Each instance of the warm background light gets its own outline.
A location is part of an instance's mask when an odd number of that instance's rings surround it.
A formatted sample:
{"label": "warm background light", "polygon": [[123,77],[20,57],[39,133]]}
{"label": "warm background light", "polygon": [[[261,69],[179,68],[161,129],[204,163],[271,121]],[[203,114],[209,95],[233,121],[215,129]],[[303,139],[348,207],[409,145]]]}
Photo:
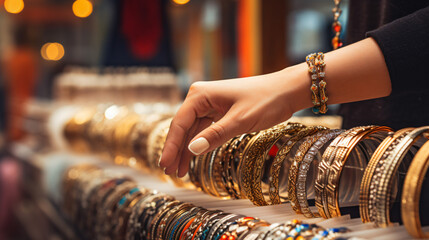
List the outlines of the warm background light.
{"label": "warm background light", "polygon": [[24,4],[23,0],[5,0],[4,3],[5,10],[10,13],[16,14],[21,12],[24,8]]}
{"label": "warm background light", "polygon": [[73,4],[72,8],[73,12],[77,17],[84,18],[88,17],[92,13],[93,9],[93,6],[91,2],[87,0],[76,0]]}
{"label": "warm background light", "polygon": [[64,54],[65,54],[64,47],[59,43],[47,43],[42,46],[41,51],[42,58],[46,60],[57,61],[63,58]]}
{"label": "warm background light", "polygon": [[175,2],[177,4],[182,5],[186,4],[191,0],[173,0],[173,2]]}

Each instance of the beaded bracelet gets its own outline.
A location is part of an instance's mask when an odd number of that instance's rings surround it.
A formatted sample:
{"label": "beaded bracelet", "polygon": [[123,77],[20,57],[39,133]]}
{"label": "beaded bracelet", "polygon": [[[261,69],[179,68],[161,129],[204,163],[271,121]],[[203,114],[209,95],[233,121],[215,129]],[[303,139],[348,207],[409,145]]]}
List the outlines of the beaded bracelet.
{"label": "beaded bracelet", "polygon": [[324,80],[325,76],[325,68],[324,55],[321,51],[317,53],[313,53],[306,56],[306,62],[308,66],[308,71],[310,75],[311,85],[310,89],[312,94],[311,95],[313,106],[312,111],[316,114],[324,114],[328,111],[327,104],[328,98],[326,92],[326,81]]}

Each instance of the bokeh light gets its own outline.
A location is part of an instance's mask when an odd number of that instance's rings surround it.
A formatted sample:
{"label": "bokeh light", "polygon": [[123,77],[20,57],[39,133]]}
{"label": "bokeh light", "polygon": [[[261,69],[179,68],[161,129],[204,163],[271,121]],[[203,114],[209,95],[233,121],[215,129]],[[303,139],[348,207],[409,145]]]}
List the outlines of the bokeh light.
{"label": "bokeh light", "polygon": [[187,4],[190,0],[173,0],[174,3],[181,5]]}
{"label": "bokeh light", "polygon": [[5,0],[4,3],[5,10],[10,13],[17,14],[21,12],[24,8],[24,1],[22,0]]}
{"label": "bokeh light", "polygon": [[73,4],[72,8],[73,12],[77,17],[84,18],[88,17],[93,11],[93,6],[91,2],[87,0],[76,0]]}
{"label": "bokeh light", "polygon": [[60,43],[47,43],[42,46],[41,51],[42,58],[46,60],[55,61],[62,59],[65,53],[64,48]]}

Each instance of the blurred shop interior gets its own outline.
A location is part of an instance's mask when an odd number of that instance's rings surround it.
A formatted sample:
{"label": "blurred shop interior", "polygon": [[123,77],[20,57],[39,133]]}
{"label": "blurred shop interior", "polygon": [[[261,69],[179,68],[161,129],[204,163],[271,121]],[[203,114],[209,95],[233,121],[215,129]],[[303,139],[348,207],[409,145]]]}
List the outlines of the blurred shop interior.
{"label": "blurred shop interior", "polygon": [[[208,81],[251,76],[273,72],[303,61],[308,53],[316,51],[329,51],[332,37],[332,1],[328,0],[118,0],[0,0],[0,158],[0,177],[9,180],[0,184],[0,239],[5,239],[13,233],[15,237],[10,239],[28,239],[29,234],[35,239],[42,239],[45,235],[38,233],[38,227],[33,226],[20,231],[21,222],[28,222],[22,214],[34,211],[32,217],[38,218],[37,211],[24,204],[18,211],[13,207],[17,200],[31,193],[18,191],[14,186],[20,185],[23,175],[32,175],[11,157],[27,159],[31,151],[49,151],[50,146],[63,144],[60,140],[50,137],[46,123],[52,111],[65,104],[89,105],[103,102],[122,105],[149,103],[159,110],[167,105],[177,106],[184,98],[190,85],[197,81]],[[346,27],[347,13],[347,1],[342,1],[341,24]],[[120,110],[110,109],[114,113]]]}

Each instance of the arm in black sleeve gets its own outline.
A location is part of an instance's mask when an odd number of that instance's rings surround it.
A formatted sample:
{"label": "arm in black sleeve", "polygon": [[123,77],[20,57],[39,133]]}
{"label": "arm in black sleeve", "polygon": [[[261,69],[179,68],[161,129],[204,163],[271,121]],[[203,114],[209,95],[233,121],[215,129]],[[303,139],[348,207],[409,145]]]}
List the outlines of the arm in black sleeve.
{"label": "arm in black sleeve", "polygon": [[406,16],[396,20],[377,29],[367,33],[367,36],[374,38],[383,52],[390,77],[392,85],[392,95],[399,95],[406,92],[429,91],[429,6]]}

